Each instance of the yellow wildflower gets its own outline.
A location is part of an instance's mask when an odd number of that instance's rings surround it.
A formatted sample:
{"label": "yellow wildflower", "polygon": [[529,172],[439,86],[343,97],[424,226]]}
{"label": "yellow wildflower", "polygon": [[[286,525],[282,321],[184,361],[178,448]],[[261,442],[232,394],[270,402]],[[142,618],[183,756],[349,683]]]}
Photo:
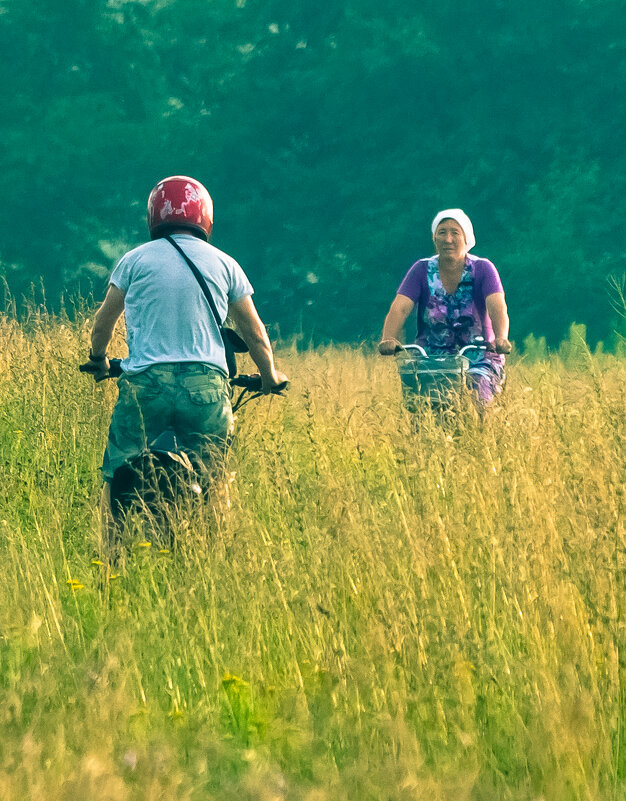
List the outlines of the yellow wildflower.
{"label": "yellow wildflower", "polygon": [[238,687],[243,687],[247,686],[247,682],[242,679],[234,674],[226,673],[222,678],[222,685],[225,687],[233,686]]}

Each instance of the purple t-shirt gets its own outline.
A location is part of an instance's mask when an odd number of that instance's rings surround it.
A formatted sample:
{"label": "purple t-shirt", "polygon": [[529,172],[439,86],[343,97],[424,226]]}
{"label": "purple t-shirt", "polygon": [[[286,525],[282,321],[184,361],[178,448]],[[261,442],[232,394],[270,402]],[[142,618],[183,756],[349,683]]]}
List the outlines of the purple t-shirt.
{"label": "purple t-shirt", "polygon": [[[466,258],[466,267],[458,288],[451,296],[444,291],[438,272],[438,256],[420,260],[410,268],[399,287],[397,293],[405,296],[412,300],[417,307],[417,341],[421,344],[427,344],[429,329],[440,313],[441,320],[440,325],[445,325],[447,303],[463,294],[463,285],[466,279],[471,280],[471,298],[469,311],[474,320],[471,326],[471,336],[483,336],[487,342],[493,342],[494,337],[492,325],[486,310],[486,298],[491,294],[504,291],[500,277],[494,265],[488,260],[468,254]],[[428,278],[430,270],[431,279],[441,296],[441,303],[437,303],[435,297],[431,302],[431,292]]]}

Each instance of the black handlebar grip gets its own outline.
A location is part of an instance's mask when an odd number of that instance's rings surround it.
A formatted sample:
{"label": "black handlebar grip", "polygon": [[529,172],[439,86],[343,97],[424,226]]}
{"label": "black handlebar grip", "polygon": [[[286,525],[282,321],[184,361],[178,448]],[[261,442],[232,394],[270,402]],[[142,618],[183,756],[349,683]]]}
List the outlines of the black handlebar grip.
{"label": "black handlebar grip", "polygon": [[[234,386],[244,388],[250,391],[260,392],[262,389],[262,379],[259,374],[243,375],[239,375],[229,381],[233,387]],[[285,381],[272,388],[272,394],[277,394],[287,389],[289,385],[289,381]]]}
{"label": "black handlebar grip", "polygon": [[[100,378],[95,380],[100,381],[110,378],[118,378],[122,375],[123,371],[121,367],[121,359],[117,358],[113,358],[109,360],[109,369],[107,373]],[[81,373],[93,374],[98,371],[98,367],[91,362],[87,362],[78,366]]]}
{"label": "black handlebar grip", "polygon": [[262,380],[260,374],[241,374],[230,380],[231,385],[245,389],[251,392],[260,392],[262,388]]}
{"label": "black handlebar grip", "polygon": [[241,374],[229,380],[232,386],[244,388],[250,390],[261,390],[262,384],[261,376],[258,374],[249,375]]}
{"label": "black handlebar grip", "polygon": [[123,371],[121,367],[121,359],[117,358],[109,359],[109,376],[114,378],[118,378],[122,375]]}

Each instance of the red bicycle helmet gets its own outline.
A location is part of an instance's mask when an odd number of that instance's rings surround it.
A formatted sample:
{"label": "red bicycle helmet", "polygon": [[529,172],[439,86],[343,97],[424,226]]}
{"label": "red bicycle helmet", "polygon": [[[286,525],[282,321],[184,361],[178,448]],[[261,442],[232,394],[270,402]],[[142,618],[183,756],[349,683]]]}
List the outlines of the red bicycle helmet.
{"label": "red bicycle helmet", "polygon": [[155,239],[162,235],[164,228],[173,226],[192,229],[208,241],[213,225],[213,203],[208,191],[200,182],[190,177],[182,176],[173,176],[161,180],[151,191],[147,206],[147,220],[151,238]]}

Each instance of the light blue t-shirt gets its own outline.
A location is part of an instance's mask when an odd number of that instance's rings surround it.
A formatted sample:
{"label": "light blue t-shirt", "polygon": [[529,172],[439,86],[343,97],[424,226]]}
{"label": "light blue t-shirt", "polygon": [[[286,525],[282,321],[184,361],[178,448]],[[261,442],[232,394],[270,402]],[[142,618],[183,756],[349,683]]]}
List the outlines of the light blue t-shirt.
{"label": "light blue t-shirt", "polygon": [[[129,355],[122,363],[123,371],[131,374],[140,372],[153,364],[179,362],[199,362],[211,365],[228,374],[222,339],[211,309],[192,271],[181,255],[163,238],[146,243],[126,253],[115,267],[109,282],[125,292],[124,307]],[[222,322],[226,316],[228,304],[253,294],[253,288],[239,264],[229,256],[203,240],[189,234],[175,234],[173,238],[196,265],[206,281]]]}

